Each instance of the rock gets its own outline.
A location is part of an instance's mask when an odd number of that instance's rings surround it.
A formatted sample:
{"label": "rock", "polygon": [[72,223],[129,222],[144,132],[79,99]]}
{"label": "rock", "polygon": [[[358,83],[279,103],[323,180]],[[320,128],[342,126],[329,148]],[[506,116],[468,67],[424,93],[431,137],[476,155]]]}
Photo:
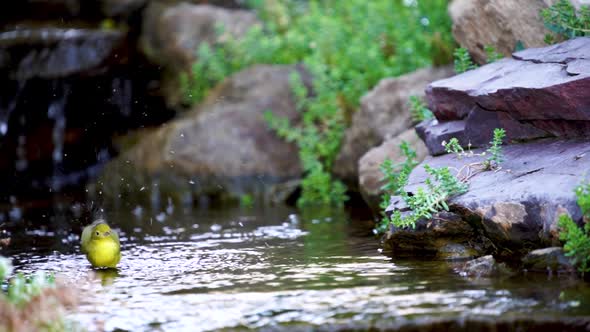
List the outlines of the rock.
{"label": "rock", "polygon": [[[450,78],[431,83],[426,89],[426,98],[430,107],[443,127],[446,121],[466,120],[464,139],[479,147],[487,141],[495,127],[502,127],[506,129],[507,141],[522,141],[552,136],[565,137],[587,137],[590,133],[590,73],[584,68],[585,58],[590,52],[590,37],[571,39],[563,43],[543,48],[525,50],[514,54],[514,59],[504,59]],[[436,131],[438,127],[429,129],[434,132],[432,141],[438,143]],[[428,147],[435,146],[426,139]]]}
{"label": "rock", "polygon": [[575,269],[568,258],[565,255],[562,247],[551,247],[547,248],[534,250],[527,254],[522,260],[524,268],[530,271],[537,272],[575,272]]}
{"label": "rock", "polygon": [[467,222],[461,219],[457,214],[445,212],[441,212],[434,218],[430,220],[422,219],[418,221],[415,228],[398,228],[392,225],[386,235],[384,246],[386,250],[390,250],[393,256],[397,257],[412,256],[410,257],[422,256],[433,257],[437,259],[448,260],[467,259],[482,255],[486,249],[483,242],[478,241],[482,239],[475,229]]}
{"label": "rock", "polygon": [[271,110],[278,116],[290,118],[291,123],[297,123],[299,117],[289,82],[289,75],[294,71],[298,71],[306,84],[310,85],[310,78],[301,67],[260,65],[242,71],[230,77],[214,90],[202,104],[180,118],[171,122],[154,132],[143,137],[138,144],[123,154],[104,171],[102,182],[114,184],[113,194],[125,189],[126,184],[118,182],[120,178],[136,178],[131,187],[148,187],[156,177],[160,188],[167,187],[171,191],[182,191],[189,185],[192,195],[228,195],[234,197],[245,193],[256,194],[266,190],[274,183],[286,181],[301,176],[301,169],[296,146],[286,142],[270,130],[263,117],[264,112]]}
{"label": "rock", "polygon": [[359,160],[367,151],[389,139],[396,137],[411,127],[412,121],[409,106],[409,96],[423,97],[426,85],[434,80],[450,76],[453,72],[452,67],[448,67],[426,68],[395,78],[388,78],[381,80],[375,88],[362,97],[360,110],[354,114],[351,126],[346,132],[342,148],[334,167],[334,173],[348,182],[356,184],[359,170],[358,168]]}
{"label": "rock", "polygon": [[503,263],[497,263],[492,255],[487,255],[467,262],[459,271],[460,274],[464,276],[479,278],[484,278],[505,276],[509,276],[515,274]]}
{"label": "rock", "polygon": [[426,120],[418,124],[415,129],[417,134],[425,144],[430,155],[438,155],[446,153],[442,142],[447,142],[452,138],[457,138],[462,146],[468,146],[470,141],[468,137],[465,136],[465,120],[449,121],[440,123],[436,119]]}
{"label": "rock", "polygon": [[24,28],[0,33],[0,71],[7,72],[12,79],[25,80],[33,78],[54,79],[75,75],[90,75],[101,73],[105,67],[113,62],[118,63],[122,62],[126,56],[124,45],[126,38],[124,32],[113,30],[66,29],[56,28]]}
{"label": "rock", "polygon": [[395,163],[402,163],[406,159],[401,154],[399,146],[404,141],[408,143],[416,152],[418,163],[426,157],[427,153],[426,147],[418,137],[413,129],[408,129],[397,137],[387,140],[379,146],[371,149],[359,160],[359,185],[360,191],[364,199],[376,215],[379,215],[379,206],[381,199],[382,192],[381,188],[385,183],[381,180],[383,175],[380,169],[380,165],[385,159],[390,158]]}
{"label": "rock", "polygon": [[[545,139],[529,143],[503,146],[505,160],[500,171],[480,172],[469,180],[469,189],[467,193],[453,198],[449,201],[451,211],[459,214],[463,219],[472,221],[501,252],[506,250],[516,253],[526,253],[532,248],[536,248],[559,244],[557,222],[561,214],[568,213],[576,220],[581,220],[582,215],[574,194],[574,188],[586,177],[585,173],[590,167],[590,146],[587,139],[561,141],[548,139]],[[453,154],[434,157],[429,157],[423,163],[435,168],[446,167],[457,170],[470,163],[480,162],[482,157],[463,158],[459,161]],[[419,186],[423,186],[427,175],[420,164],[411,174],[406,191],[413,193]],[[475,149],[475,154],[482,151]]]}
{"label": "rock", "polygon": [[[151,60],[175,71],[188,70],[196,59],[196,52],[201,43],[208,43],[213,45],[229,37],[239,38],[245,34],[250,28],[259,23],[254,13],[246,10],[233,10],[207,5],[196,5],[183,2],[178,4],[170,5],[155,1],[148,6],[143,23],[140,41],[141,47]],[[218,31],[219,26],[223,26],[223,33],[219,36]]]}
{"label": "rock", "polygon": [[518,42],[522,42],[526,48],[544,46],[544,36],[549,32],[545,27],[539,14],[540,10],[556,2],[556,0],[453,0],[449,6],[449,13],[453,22],[453,34],[458,43],[469,50],[475,61],[481,64],[486,62],[486,54],[484,47],[490,44],[499,52],[507,56],[514,50]]}

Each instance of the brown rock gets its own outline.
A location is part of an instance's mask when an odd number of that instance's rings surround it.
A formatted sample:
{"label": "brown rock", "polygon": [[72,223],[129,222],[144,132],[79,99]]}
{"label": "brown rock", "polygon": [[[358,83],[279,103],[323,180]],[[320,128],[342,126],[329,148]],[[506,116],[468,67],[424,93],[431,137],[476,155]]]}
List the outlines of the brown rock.
{"label": "brown rock", "polygon": [[481,64],[486,62],[485,46],[491,45],[499,52],[508,56],[514,51],[517,42],[522,42],[526,48],[544,46],[544,35],[548,33],[539,14],[540,10],[556,2],[555,0],[454,0],[449,6],[449,12],[453,22],[453,34],[458,43],[469,50],[475,61]]}
{"label": "brown rock", "polygon": [[309,76],[300,68],[293,66],[281,66],[259,65],[235,74],[222,83],[203,104],[154,132],[143,137],[138,144],[119,157],[104,173],[102,182],[118,184],[118,178],[131,176],[138,179],[133,185],[138,188],[148,185],[156,176],[162,188],[167,183],[171,190],[181,191],[175,183],[194,183],[192,190],[195,195],[237,195],[254,190],[266,190],[268,185],[299,177],[301,170],[296,146],[286,142],[270,130],[263,117],[264,111],[271,110],[278,116],[289,118],[292,123],[300,121],[289,81],[289,75],[294,71],[298,71],[306,83],[310,82]]}
{"label": "brown rock", "polygon": [[[168,5],[161,2],[153,1],[146,10],[140,42],[143,50],[154,62],[176,70],[184,70],[189,68],[196,59],[196,52],[201,43],[215,44],[230,36],[238,38],[244,35],[250,28],[259,23],[254,13],[246,10],[233,10],[207,5],[196,5],[183,2],[173,5]],[[218,35],[218,26],[223,26],[223,34]]]}
{"label": "brown rock", "polygon": [[352,125],[346,132],[342,148],[334,167],[334,174],[352,183],[356,183],[359,159],[370,149],[389,139],[393,138],[410,128],[412,121],[409,109],[409,96],[423,97],[424,89],[429,82],[452,75],[452,67],[441,67],[439,68],[426,68],[395,78],[388,78],[384,79],[361,99],[361,109],[354,114]]}

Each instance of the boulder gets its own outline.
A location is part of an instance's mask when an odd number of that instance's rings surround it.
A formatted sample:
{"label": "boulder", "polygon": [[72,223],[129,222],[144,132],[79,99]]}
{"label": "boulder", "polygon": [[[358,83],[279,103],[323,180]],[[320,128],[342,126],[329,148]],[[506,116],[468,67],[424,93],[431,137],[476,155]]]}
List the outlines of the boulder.
{"label": "boulder", "polygon": [[268,188],[271,184],[299,177],[301,173],[297,147],[278,137],[268,126],[263,117],[264,112],[271,110],[278,116],[285,117],[295,124],[300,120],[289,82],[289,75],[294,71],[299,72],[306,84],[310,85],[310,77],[302,68],[295,66],[258,65],[234,74],[217,87],[203,103],[180,118],[141,138],[139,143],[124,153],[107,167],[100,181],[106,188],[102,192],[118,195],[121,190],[137,194],[142,187],[149,187],[155,179],[161,191],[174,196],[174,191],[189,190],[191,195],[216,196],[238,196],[245,193],[257,193]]}
{"label": "boulder", "polygon": [[[471,177],[469,181],[469,191],[449,200],[450,211],[459,214],[463,220],[468,220],[478,229],[482,230],[486,236],[497,248],[498,255],[505,252],[526,254],[531,248],[540,248],[559,244],[557,222],[560,215],[566,213],[576,220],[581,222],[582,214],[577,204],[574,189],[586,177],[586,173],[590,166],[590,145],[588,139],[564,140],[543,139],[534,142],[503,146],[505,160],[498,171],[483,171]],[[449,154],[436,157],[428,157],[423,163],[435,168],[447,167],[456,171],[468,164],[481,162],[484,157],[478,156],[459,159],[454,155]],[[424,186],[428,175],[420,164],[411,174],[406,191],[413,194],[419,186]],[[475,150],[476,155],[482,150]]]}
{"label": "boulder", "polygon": [[0,33],[0,71],[5,72],[12,79],[24,81],[32,78],[55,79],[76,75],[82,75],[86,76],[101,73],[109,64],[122,62],[126,56],[126,51],[124,46],[126,39],[125,32],[114,30],[71,29],[53,28],[22,28]]}
{"label": "boulder", "polygon": [[[140,41],[141,47],[151,60],[165,67],[176,71],[189,69],[196,59],[196,52],[201,43],[208,43],[212,45],[230,37],[238,38],[244,35],[250,28],[259,23],[254,13],[246,10],[234,10],[208,5],[197,5],[183,2],[171,5],[162,2],[154,1],[149,4],[145,14]],[[219,33],[221,27],[224,33]]]}
{"label": "boulder", "polygon": [[459,269],[459,273],[464,276],[479,278],[500,277],[510,276],[515,273],[507,267],[505,263],[497,263],[492,255],[487,255],[467,262],[464,266]]}
{"label": "boulder", "polygon": [[431,83],[426,90],[426,98],[438,121],[424,124],[420,127],[419,133],[433,154],[441,153],[440,142],[448,137],[450,132],[462,142],[465,147],[468,142],[474,147],[483,146],[489,142],[494,128],[503,127],[506,131],[508,141],[523,141],[547,137],[587,137],[590,133],[590,84],[590,72],[586,57],[590,52],[590,37],[582,37],[544,48],[530,49],[515,53],[511,59],[504,59],[450,78]]}
{"label": "boulder", "polygon": [[448,67],[426,68],[395,78],[387,78],[380,81],[378,85],[361,98],[361,109],[354,114],[351,126],[347,129],[341,150],[334,167],[334,173],[341,178],[352,184],[357,183],[359,159],[370,149],[384,142],[401,134],[412,126],[412,121],[409,106],[409,96],[423,97],[426,85],[435,80],[451,76],[453,72],[452,67]]}
{"label": "boulder", "polygon": [[574,272],[576,271],[570,261],[565,255],[562,247],[550,247],[541,249],[534,250],[527,254],[522,260],[524,268],[530,271],[537,272],[570,272]]}
{"label": "boulder", "polygon": [[486,63],[486,54],[484,47],[490,44],[499,52],[507,56],[513,52],[518,42],[522,42],[525,47],[539,47],[545,45],[544,37],[549,31],[545,28],[540,15],[540,10],[553,4],[557,0],[453,0],[449,6],[449,13],[453,22],[453,35],[459,44],[467,48],[475,61],[481,64]]}
{"label": "boulder", "polygon": [[371,149],[359,160],[359,189],[364,199],[376,215],[380,214],[379,208],[382,192],[381,187],[385,184],[382,180],[383,175],[380,169],[380,165],[385,159],[389,158],[395,163],[402,163],[405,159],[400,150],[399,146],[404,141],[408,143],[416,152],[418,163],[426,157],[427,153],[426,147],[418,137],[413,129],[408,129],[398,136],[387,140],[379,146]]}

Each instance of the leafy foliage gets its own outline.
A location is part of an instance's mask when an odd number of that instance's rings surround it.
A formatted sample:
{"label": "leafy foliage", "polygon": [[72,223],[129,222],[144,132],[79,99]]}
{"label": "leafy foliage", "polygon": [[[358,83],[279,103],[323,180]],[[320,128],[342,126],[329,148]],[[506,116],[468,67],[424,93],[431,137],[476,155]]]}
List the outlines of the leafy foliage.
{"label": "leafy foliage", "polygon": [[447,200],[455,195],[463,193],[467,191],[467,185],[461,182],[453,175],[448,167],[436,169],[424,164],[425,171],[430,175],[425,182],[426,187],[419,187],[412,197],[404,189],[405,184],[406,185],[410,174],[417,164],[415,152],[404,142],[400,147],[402,154],[407,158],[402,164],[395,164],[390,160],[385,160],[381,165],[381,170],[387,183],[381,188],[384,190],[381,206],[383,211],[388,206],[390,197],[394,195],[399,195],[412,211],[404,215],[398,210],[394,211],[389,219],[385,215],[376,229],[380,232],[385,231],[391,222],[397,227],[414,227],[416,222],[422,218],[431,218],[433,213],[443,210],[448,210]]}
{"label": "leafy foliage", "polygon": [[410,107],[410,111],[412,118],[414,122],[420,122],[424,120],[435,118],[431,110],[427,108],[423,100],[416,96],[410,96],[409,101]]}
{"label": "leafy foliage", "polygon": [[451,22],[447,13],[448,0],[416,0],[412,1],[392,0],[351,0],[347,1],[329,0],[252,0],[251,4],[264,22],[264,27],[254,27],[240,40],[230,38],[213,47],[203,45],[199,48],[198,61],[194,64],[192,75],[182,79],[187,101],[196,102],[203,98],[212,86],[228,75],[253,64],[288,64],[303,63],[313,78],[313,97],[308,93],[303,99],[296,91],[304,117],[301,124],[293,124],[284,119],[277,118],[267,113],[266,117],[271,127],[282,137],[299,145],[305,176],[300,204],[319,203],[341,204],[344,197],[344,185],[333,178],[330,173],[335,158],[340,149],[341,140],[362,95],[384,77],[397,76],[431,64],[439,65],[451,62],[450,52],[454,43],[451,34]]}
{"label": "leafy foliage", "polygon": [[[565,214],[560,216],[558,224],[560,228],[560,240],[565,241],[564,248],[566,255],[572,258],[572,263],[577,266],[580,273],[584,274],[590,271],[590,222],[586,222],[583,230],[579,228],[569,215]],[[590,183],[586,183],[576,188],[577,202],[581,209],[585,219],[590,218]]]}
{"label": "leafy foliage", "polygon": [[503,56],[502,54],[498,53],[494,47],[490,45],[488,45],[484,47],[484,51],[486,52],[486,59],[487,63],[491,63],[501,59]]}
{"label": "leafy foliage", "polygon": [[431,176],[425,180],[426,187],[419,187],[412,197],[407,194],[401,196],[412,211],[404,217],[400,211],[393,211],[391,218],[391,222],[397,227],[415,227],[416,222],[423,218],[432,218],[432,214],[443,210],[449,211],[446,201],[454,196],[467,192],[467,184],[461,182],[453,175],[448,167],[444,167],[436,169],[424,164],[425,171]]}
{"label": "leafy foliage", "polygon": [[[588,5],[582,6],[577,11],[570,1],[566,0],[559,0],[557,3],[541,11],[541,17],[542,17],[546,27],[560,37],[568,39],[578,37],[590,35],[590,9]],[[551,44],[558,40],[552,35],[548,35],[544,38],[546,43]]]}
{"label": "leafy foliage", "polygon": [[493,134],[493,138],[491,142],[490,141],[491,146],[487,150],[487,157],[484,163],[484,167],[488,170],[497,169],[504,160],[503,150],[501,146],[504,138],[505,138],[506,134],[505,130],[502,128],[495,128]]}
{"label": "leafy foliage", "polygon": [[458,74],[477,68],[477,65],[473,62],[469,53],[466,48],[461,47],[454,50],[454,64],[455,72]]}
{"label": "leafy foliage", "polygon": [[61,331],[74,329],[63,320],[62,311],[64,305],[71,304],[72,300],[67,292],[57,288],[54,277],[43,273],[38,273],[29,277],[20,274],[12,275],[12,266],[9,260],[0,256],[0,283],[7,284],[0,293],[0,331],[24,330],[49,331]]}
{"label": "leafy foliage", "polygon": [[[405,157],[405,160],[401,163],[396,164],[390,159],[386,159],[381,163],[380,168],[383,175],[381,180],[385,180],[385,184],[381,188],[383,192],[380,205],[381,210],[384,211],[389,206],[391,196],[398,195],[402,195],[406,194],[403,189],[407,182],[411,171],[416,167],[418,163],[416,159],[416,152],[411,148],[407,142],[403,141],[400,146],[401,155]],[[389,224],[390,220],[383,211],[381,223],[377,227],[377,231],[384,232]]]}
{"label": "leafy foliage", "polygon": [[464,156],[465,152],[463,148],[460,144],[457,138],[453,137],[448,141],[450,142],[443,141],[442,144],[445,149],[446,153],[451,153],[457,155],[458,159],[460,159]]}

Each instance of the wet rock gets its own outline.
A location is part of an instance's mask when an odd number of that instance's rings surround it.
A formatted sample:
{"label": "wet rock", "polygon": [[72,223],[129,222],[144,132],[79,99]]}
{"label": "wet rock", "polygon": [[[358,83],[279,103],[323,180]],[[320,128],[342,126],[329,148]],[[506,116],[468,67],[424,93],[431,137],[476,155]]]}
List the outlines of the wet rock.
{"label": "wet rock", "polygon": [[356,184],[358,174],[359,159],[370,149],[401,134],[411,126],[412,122],[409,106],[409,96],[424,97],[424,89],[428,83],[438,79],[451,76],[453,72],[452,67],[439,67],[437,68],[426,68],[395,78],[388,78],[384,79],[361,99],[361,109],[354,114],[351,126],[346,132],[342,148],[335,164],[334,170],[335,174],[351,183]]}
{"label": "wet rock", "polygon": [[522,42],[526,48],[544,46],[544,36],[549,32],[545,27],[539,14],[540,10],[556,2],[556,0],[456,0],[449,5],[449,12],[453,22],[453,34],[458,43],[469,50],[475,61],[481,64],[486,63],[486,53],[484,49],[485,45],[492,45],[502,54],[510,56],[518,42]]}
{"label": "wet rock", "polygon": [[418,221],[415,228],[398,228],[392,225],[385,237],[385,248],[391,251],[393,256],[400,257],[409,256],[413,257],[418,256],[424,256],[447,260],[467,259],[482,255],[485,251],[485,246],[477,232],[469,223],[461,219],[459,215],[447,212],[440,212],[430,220],[422,219]]}
{"label": "wet rock", "polygon": [[[244,10],[233,10],[207,5],[196,5],[183,2],[172,5],[154,1],[148,7],[144,18],[140,43],[143,50],[154,62],[174,70],[188,70],[196,59],[196,52],[201,43],[214,44],[228,38],[230,36],[236,38],[243,36],[248,30],[259,22],[253,12]],[[223,27],[223,33],[218,33],[221,26]]]}
{"label": "wet rock", "polygon": [[530,271],[537,272],[575,272],[575,269],[568,258],[565,255],[562,247],[551,247],[547,248],[534,250],[527,254],[522,260],[524,268]]}
{"label": "wet rock", "polygon": [[[526,253],[532,248],[559,244],[557,226],[559,216],[564,213],[568,213],[576,220],[581,220],[581,212],[576,202],[574,189],[586,176],[586,172],[590,167],[590,146],[587,140],[574,140],[562,141],[546,139],[529,143],[503,146],[505,160],[500,171],[490,171],[478,173],[469,180],[469,191],[450,200],[451,211],[458,213],[463,219],[472,221],[476,227],[482,228],[486,235],[500,250],[507,249],[513,252]],[[457,170],[470,163],[480,162],[482,157],[464,158],[458,160],[453,154],[434,157],[429,157],[423,163],[435,168],[446,167]],[[411,193],[424,184],[427,175],[420,164],[411,174],[406,191]]]}
{"label": "wet rock", "polygon": [[515,274],[503,263],[497,263],[492,255],[487,255],[467,262],[460,270],[459,268],[459,273],[464,276],[479,278],[498,277],[505,276],[509,276]]}
{"label": "wet rock", "polygon": [[379,206],[383,192],[381,188],[384,184],[382,180],[383,174],[380,169],[380,165],[385,159],[389,158],[395,163],[402,163],[406,159],[401,154],[399,146],[404,141],[408,143],[416,152],[418,162],[422,161],[426,157],[427,153],[426,147],[418,137],[413,129],[408,129],[397,137],[387,140],[379,146],[371,149],[359,160],[359,187],[363,198],[376,215],[379,215]]}
{"label": "wet rock", "polygon": [[[478,147],[487,141],[495,127],[505,127],[508,141],[522,141],[551,136],[566,137],[587,137],[590,133],[590,92],[590,74],[585,71],[583,65],[586,54],[590,54],[590,38],[584,37],[567,41],[563,43],[543,48],[525,50],[514,54],[514,59],[504,59],[450,78],[434,82],[427,87],[426,97],[431,108],[440,122],[466,120],[464,138]],[[436,132],[436,127],[430,130]]]}
{"label": "wet rock", "polygon": [[0,71],[7,72],[12,79],[25,80],[33,78],[54,79],[75,75],[92,75],[103,72],[110,64],[123,62],[126,56],[124,45],[126,38],[124,32],[113,30],[63,29],[57,28],[33,28],[8,31],[0,33]]}
{"label": "wet rock", "polygon": [[101,181],[105,183],[115,183],[115,188],[109,191],[115,192],[127,183],[119,183],[120,178],[135,178],[133,187],[149,187],[153,179],[157,178],[160,188],[167,186],[170,191],[178,191],[188,186],[193,195],[223,195],[238,196],[245,193],[267,190],[271,184],[300,177],[301,171],[296,145],[285,142],[269,129],[262,115],[269,109],[279,116],[289,118],[292,124],[298,122],[300,113],[296,111],[294,99],[289,82],[289,75],[294,71],[298,71],[306,83],[310,83],[309,76],[300,67],[259,65],[236,73],[218,86],[202,104],[178,119],[171,122],[154,132],[143,137],[138,144],[120,156],[117,161],[108,167]]}

